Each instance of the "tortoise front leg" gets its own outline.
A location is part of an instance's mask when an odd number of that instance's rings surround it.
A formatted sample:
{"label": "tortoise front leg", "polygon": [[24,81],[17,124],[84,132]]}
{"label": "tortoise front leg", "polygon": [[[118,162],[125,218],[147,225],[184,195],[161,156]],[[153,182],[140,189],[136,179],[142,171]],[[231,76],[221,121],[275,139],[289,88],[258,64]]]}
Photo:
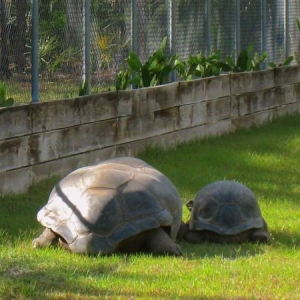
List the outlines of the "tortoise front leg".
{"label": "tortoise front leg", "polygon": [[263,229],[265,228],[259,228],[261,229],[253,230],[253,231],[249,239],[251,241],[249,242],[266,243],[270,243],[270,235]]}
{"label": "tortoise front leg", "polygon": [[148,251],[154,254],[163,254],[177,256],[182,256],[182,252],[180,246],[174,242],[162,228],[158,228],[150,231],[147,234],[147,246],[146,246]]}
{"label": "tortoise front leg", "polygon": [[251,242],[266,243],[270,243],[271,239],[270,235],[268,231],[268,227],[266,221],[263,219],[264,226],[262,228],[256,229],[253,230],[249,239]]}
{"label": "tortoise front leg", "polygon": [[59,241],[59,236],[49,228],[45,228],[45,229],[39,237],[33,240],[32,244],[34,248],[38,248],[47,247],[51,245],[57,245]]}

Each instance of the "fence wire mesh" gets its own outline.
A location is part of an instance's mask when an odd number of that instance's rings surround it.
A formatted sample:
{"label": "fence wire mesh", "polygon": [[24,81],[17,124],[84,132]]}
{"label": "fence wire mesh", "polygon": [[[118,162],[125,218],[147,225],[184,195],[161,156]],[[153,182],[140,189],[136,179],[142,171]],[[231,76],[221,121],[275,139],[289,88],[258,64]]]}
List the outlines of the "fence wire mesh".
{"label": "fence wire mesh", "polygon": [[[205,54],[219,50],[223,59],[228,55],[236,55],[251,44],[260,55],[265,51],[268,55],[267,62],[282,63],[287,56],[297,54],[300,47],[300,34],[296,21],[300,14],[300,5],[299,0],[126,0],[45,0],[39,1],[38,22],[39,102],[78,96],[80,87],[87,75],[90,80],[91,94],[114,89],[115,77],[117,72],[126,66],[125,60],[130,51],[135,51],[143,62],[156,50],[164,37],[168,36],[170,54],[177,53],[182,60],[187,60],[189,56],[200,53]],[[27,103],[31,102],[32,74],[32,1],[38,0],[0,0],[0,80],[6,83],[8,89],[7,94],[15,99],[17,103]]]}

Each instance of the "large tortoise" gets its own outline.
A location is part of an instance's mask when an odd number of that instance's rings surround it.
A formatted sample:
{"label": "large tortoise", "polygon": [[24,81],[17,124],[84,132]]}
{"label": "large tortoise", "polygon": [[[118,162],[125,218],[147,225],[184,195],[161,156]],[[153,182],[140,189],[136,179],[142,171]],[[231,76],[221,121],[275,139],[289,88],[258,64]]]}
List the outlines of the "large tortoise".
{"label": "large tortoise", "polygon": [[194,201],[188,201],[187,206],[191,212],[190,220],[186,223],[187,227],[184,236],[185,240],[192,243],[210,242],[229,243],[256,242],[269,242],[270,238],[268,231],[267,224],[262,216],[260,208],[256,198],[253,192],[243,184],[233,181],[224,180],[211,183],[200,190],[196,195]]}
{"label": "large tortoise", "polygon": [[166,176],[140,159],[129,157],[121,157],[102,162],[96,165],[81,168],[71,173],[64,178],[53,188],[47,204],[38,212],[37,219],[45,228],[41,235],[33,241],[33,246],[37,248],[60,244],[75,253],[96,254],[109,254],[117,252],[125,253],[140,252],[147,252],[155,254],[181,255],[180,247],[176,243],[176,237],[181,225],[182,211],[182,202],[176,188]]}

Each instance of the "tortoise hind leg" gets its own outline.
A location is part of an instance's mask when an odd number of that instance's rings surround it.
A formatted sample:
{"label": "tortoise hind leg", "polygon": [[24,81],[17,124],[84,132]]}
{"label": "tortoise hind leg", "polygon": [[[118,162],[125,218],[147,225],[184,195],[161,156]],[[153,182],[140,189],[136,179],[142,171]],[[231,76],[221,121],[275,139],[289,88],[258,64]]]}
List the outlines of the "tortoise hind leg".
{"label": "tortoise hind leg", "polygon": [[180,246],[173,241],[169,236],[162,228],[157,228],[159,229],[152,230],[147,233],[147,242],[145,246],[146,247],[146,251],[150,252],[154,254],[164,254],[176,256],[182,256],[182,254]]}
{"label": "tortoise hind leg", "polygon": [[49,228],[45,228],[45,229],[39,237],[33,240],[32,244],[34,248],[38,248],[47,247],[51,245],[55,245],[58,244],[59,240],[59,236]]}
{"label": "tortoise hind leg", "polygon": [[180,246],[176,244],[162,228],[157,228],[159,229],[150,230],[129,238],[125,240],[117,247],[116,251],[122,253],[140,253],[140,252],[156,254],[164,254],[177,256],[181,256],[182,254]]}

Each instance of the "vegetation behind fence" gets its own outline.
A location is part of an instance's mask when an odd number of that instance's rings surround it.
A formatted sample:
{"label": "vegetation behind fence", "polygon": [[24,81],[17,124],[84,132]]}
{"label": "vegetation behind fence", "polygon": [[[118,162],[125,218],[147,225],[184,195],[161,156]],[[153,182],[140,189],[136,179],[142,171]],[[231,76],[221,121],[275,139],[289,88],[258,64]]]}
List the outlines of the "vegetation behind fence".
{"label": "vegetation behind fence", "polygon": [[232,132],[238,129],[261,125],[283,115],[300,113],[300,65],[253,72],[245,72],[187,81],[180,81],[155,87],[123,91],[114,91],[76,98],[3,108],[0,113],[0,194],[24,191],[31,184],[53,175],[62,176],[80,167],[97,163],[105,159],[118,156],[136,156],[142,150],[150,146],[169,148],[190,140]]}
{"label": "vegetation behind fence", "polygon": [[38,53],[39,85],[39,102],[77,96],[85,79],[89,78],[90,94],[113,89],[117,72],[121,70],[129,53],[133,50],[144,61],[155,51],[165,36],[168,37],[168,50],[170,54],[178,54],[182,60],[198,53],[208,54],[219,49],[223,57],[230,55],[236,56],[250,45],[260,54],[267,53],[266,67],[268,62],[281,63],[287,56],[298,54],[300,42],[296,21],[300,13],[300,5],[298,0],[263,0],[259,1],[245,0],[171,0],[167,1],[145,0],[68,0],[64,1],[54,0],[39,1],[38,16],[34,16],[33,6],[36,0],[0,0],[0,80],[7,85],[7,96],[14,98],[17,103],[29,103],[32,98],[31,93],[33,81],[32,75],[33,31],[33,18],[38,17],[38,51],[33,53]]}

